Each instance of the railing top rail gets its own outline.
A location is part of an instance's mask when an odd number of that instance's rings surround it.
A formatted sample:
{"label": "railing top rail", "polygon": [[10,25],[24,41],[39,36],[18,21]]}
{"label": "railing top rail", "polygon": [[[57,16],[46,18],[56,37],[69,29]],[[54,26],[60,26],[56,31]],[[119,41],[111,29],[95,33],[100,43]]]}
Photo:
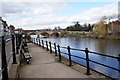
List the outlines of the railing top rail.
{"label": "railing top rail", "polygon": [[64,48],[67,49],[67,47],[60,46],[60,48]]}
{"label": "railing top rail", "polygon": [[10,37],[9,38],[5,38],[6,43],[7,42],[13,39]]}
{"label": "railing top rail", "polygon": [[[99,55],[108,57],[118,59],[118,57],[108,55],[104,54],[103,54],[96,52],[89,51],[89,53],[91,53]],[[82,51],[86,51],[81,49],[70,48],[71,50]],[[59,46],[62,48],[68,49],[67,48],[67,47]]]}
{"label": "railing top rail", "polygon": [[79,49],[71,48],[69,49],[80,51],[84,51],[86,50]]}
{"label": "railing top rail", "polygon": [[89,53],[91,53],[99,55],[108,57],[116,59],[118,59],[118,57],[108,55],[104,54],[103,54],[96,52],[89,51]]}

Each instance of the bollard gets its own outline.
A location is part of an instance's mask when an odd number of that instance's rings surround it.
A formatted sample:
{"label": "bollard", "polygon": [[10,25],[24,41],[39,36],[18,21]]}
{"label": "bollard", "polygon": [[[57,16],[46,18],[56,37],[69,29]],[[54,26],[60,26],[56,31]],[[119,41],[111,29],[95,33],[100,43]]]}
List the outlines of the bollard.
{"label": "bollard", "polygon": [[12,35],[12,46],[13,58],[13,64],[17,64],[16,59],[15,48],[14,35]]}
{"label": "bollard", "polygon": [[47,52],[49,50],[48,47],[48,42],[46,40],[46,44]]}
{"label": "bollard", "polygon": [[8,79],[8,75],[7,62],[6,57],[5,44],[5,40],[3,35],[2,37],[2,50],[1,48],[2,51],[1,56],[2,60],[1,58],[2,62],[1,60],[2,64],[2,71],[3,69],[2,76],[2,80],[10,80]]}
{"label": "bollard", "polygon": [[42,39],[42,46],[44,50],[44,41]]}
{"label": "bollard", "polygon": [[41,46],[41,42],[39,38],[39,46]]}
{"label": "bollard", "polygon": [[68,51],[69,61],[69,65],[67,66],[72,66],[71,55],[70,51],[70,47],[68,45],[68,49],[67,47]]}
{"label": "bollard", "polygon": [[59,58],[59,62],[61,62],[61,55],[60,50],[60,46],[58,44],[57,48],[58,46],[58,50]]}
{"label": "bollard", "polygon": [[49,41],[50,53],[52,53],[51,41],[50,43]]}
{"label": "bollard", "polygon": [[89,60],[89,54],[88,56],[89,51],[88,48],[85,48],[86,58],[86,62],[87,70],[85,74],[87,75],[91,75],[90,71]]}
{"label": "bollard", "polygon": [[54,43],[55,52],[55,56],[57,56],[57,54],[56,43]]}

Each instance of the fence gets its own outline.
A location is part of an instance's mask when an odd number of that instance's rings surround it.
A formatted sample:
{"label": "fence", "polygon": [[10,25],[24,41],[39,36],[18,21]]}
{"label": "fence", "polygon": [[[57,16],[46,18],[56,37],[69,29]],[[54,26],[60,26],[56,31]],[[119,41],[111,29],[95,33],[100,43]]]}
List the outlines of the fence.
{"label": "fence", "polygon": [[10,64],[17,64],[16,58],[16,54],[18,54],[19,44],[20,46],[20,40],[22,39],[19,39],[18,35],[12,35],[10,36],[2,36],[0,37],[1,43],[1,66],[0,75],[2,78],[2,80],[9,80],[8,74],[10,66],[12,65]]}
{"label": "fence", "polygon": [[[71,57],[74,57],[85,60],[86,62],[86,66],[83,67],[86,67],[86,73],[84,74],[89,75],[91,75],[90,68],[91,70],[90,65],[89,63],[92,62],[96,64],[101,65],[108,68],[112,69],[119,72],[117,73],[120,73],[120,68],[118,69],[110,66],[106,64],[104,64],[100,62],[95,61],[90,59],[89,54],[90,53],[102,56],[114,59],[118,61],[118,62],[120,66],[120,53],[118,57],[116,57],[112,56],[99,53],[90,51],[89,52],[88,48],[85,48],[85,50],[71,48],[70,46],[66,47],[60,46],[61,45],[56,45],[56,43],[54,43],[46,41],[41,40],[36,38],[32,38],[31,41],[35,44],[39,45],[39,46],[43,47],[43,50],[46,46],[47,51],[50,51],[50,53],[54,52],[55,54],[55,56],[59,56],[59,61],[62,61],[61,57],[63,53],[64,54],[68,56],[69,64],[67,65],[72,66],[72,61]],[[86,56],[85,58],[83,57],[78,56],[74,55],[71,54],[71,50],[80,51],[84,52]],[[67,50],[67,53],[66,53],[60,50],[63,48]],[[108,75],[102,74],[106,76]],[[95,69],[94,71],[96,71]]]}

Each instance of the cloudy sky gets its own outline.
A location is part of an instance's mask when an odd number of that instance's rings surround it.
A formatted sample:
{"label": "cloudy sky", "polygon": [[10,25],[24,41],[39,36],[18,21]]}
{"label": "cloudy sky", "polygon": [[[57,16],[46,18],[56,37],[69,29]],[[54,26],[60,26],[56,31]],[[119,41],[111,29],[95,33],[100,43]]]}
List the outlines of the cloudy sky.
{"label": "cloudy sky", "polygon": [[104,0],[99,1],[93,0],[89,1],[85,0],[84,1],[76,0],[55,0],[51,1],[45,0],[39,1],[41,0],[33,0],[35,1],[29,0],[22,0],[18,1],[14,0],[9,2],[8,0],[2,0],[0,3],[0,16],[2,16],[4,20],[5,20],[10,24],[14,25],[17,28],[30,29],[28,30],[35,29],[41,29],[52,28],[52,29],[57,26],[60,26],[61,28],[65,28],[68,26],[73,24],[73,22],[78,21],[81,23],[79,24],[90,23],[95,23],[99,21],[102,16],[106,16],[109,18],[117,18],[118,10],[118,1],[116,0],[110,0],[102,1]]}

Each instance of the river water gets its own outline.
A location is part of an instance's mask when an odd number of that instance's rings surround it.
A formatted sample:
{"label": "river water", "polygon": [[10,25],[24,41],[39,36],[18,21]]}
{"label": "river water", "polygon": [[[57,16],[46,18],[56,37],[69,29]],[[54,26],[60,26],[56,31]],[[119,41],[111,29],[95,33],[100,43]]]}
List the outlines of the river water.
{"label": "river water", "polygon": [[[64,38],[43,38],[42,40],[50,41],[54,43],[61,45],[59,46],[65,46],[63,47],[71,46],[69,47],[77,49],[81,49],[85,50],[83,49],[87,48],[91,51],[95,52],[99,52],[99,53],[113,56],[118,57],[118,54],[120,54],[120,40],[104,39],[87,38],[85,38],[71,37],[68,37]],[[120,69],[120,64],[117,59],[107,58],[103,56],[98,55],[90,53],[89,55],[91,56],[89,56],[91,61],[92,60],[105,64],[106,64],[110,66],[115,68]],[[118,78],[120,77],[120,73],[119,72],[109,68],[107,68],[103,66],[90,62],[90,67],[95,70],[110,77],[114,78]],[[73,57],[72,56],[72,60],[81,64],[85,66],[86,66],[86,61],[84,60]],[[71,53],[72,55],[76,55],[82,57],[86,58],[85,57],[85,53],[84,52],[72,51],[71,49]],[[60,50],[63,52],[67,52],[67,50],[63,49]],[[62,55],[64,56],[68,58],[68,56],[66,55]]]}

